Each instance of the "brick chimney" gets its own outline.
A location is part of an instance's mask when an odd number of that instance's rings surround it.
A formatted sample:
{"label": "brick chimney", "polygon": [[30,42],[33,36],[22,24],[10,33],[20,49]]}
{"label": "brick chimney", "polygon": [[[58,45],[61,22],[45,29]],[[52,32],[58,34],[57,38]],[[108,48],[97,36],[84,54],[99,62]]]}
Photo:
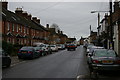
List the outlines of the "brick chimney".
{"label": "brick chimney", "polygon": [[40,24],[40,19],[37,19],[37,23]]}
{"label": "brick chimney", "polygon": [[20,16],[22,16],[22,12],[23,12],[22,8],[16,8],[15,13]]}
{"label": "brick chimney", "polygon": [[37,17],[32,17],[32,20],[35,22],[37,22]]}
{"label": "brick chimney", "polygon": [[32,16],[30,13],[28,16],[29,21],[30,19],[31,21]]}
{"label": "brick chimney", "polygon": [[120,4],[120,1],[116,0],[115,0],[114,5],[114,12],[115,12],[119,9],[120,9],[119,5],[120,5],[119,2]]}
{"label": "brick chimney", "polygon": [[2,0],[2,7],[6,9],[7,11],[8,6],[8,2],[4,0]]}
{"label": "brick chimney", "polygon": [[59,35],[60,34],[60,30],[58,30]]}
{"label": "brick chimney", "polygon": [[49,29],[49,24],[46,24],[46,28]]}
{"label": "brick chimney", "polygon": [[61,34],[63,34],[63,31],[61,31]]}
{"label": "brick chimney", "polygon": [[23,13],[22,11],[22,16],[27,19],[28,19],[28,14],[25,10]]}

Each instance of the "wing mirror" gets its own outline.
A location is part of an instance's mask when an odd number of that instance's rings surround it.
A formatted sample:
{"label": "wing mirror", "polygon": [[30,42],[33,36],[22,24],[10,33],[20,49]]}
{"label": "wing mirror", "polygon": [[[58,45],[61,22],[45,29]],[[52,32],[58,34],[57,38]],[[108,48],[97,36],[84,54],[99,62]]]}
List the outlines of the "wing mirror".
{"label": "wing mirror", "polygon": [[91,57],[92,55],[92,53],[87,54]]}

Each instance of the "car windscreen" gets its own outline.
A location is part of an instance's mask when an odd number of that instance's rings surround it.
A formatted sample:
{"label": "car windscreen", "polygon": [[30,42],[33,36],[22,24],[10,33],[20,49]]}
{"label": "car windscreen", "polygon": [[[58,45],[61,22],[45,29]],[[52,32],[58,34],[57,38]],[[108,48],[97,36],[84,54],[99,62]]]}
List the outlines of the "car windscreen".
{"label": "car windscreen", "polygon": [[74,44],[70,44],[67,46],[76,46]]}
{"label": "car windscreen", "polygon": [[50,45],[50,47],[55,47],[55,45]]}
{"label": "car windscreen", "polygon": [[98,50],[94,51],[94,56],[99,57],[116,57],[116,55],[114,51],[102,50]]}
{"label": "car windscreen", "polygon": [[42,49],[42,47],[34,47],[35,51],[36,50]]}
{"label": "car windscreen", "polygon": [[33,47],[22,47],[21,50],[33,50]]}

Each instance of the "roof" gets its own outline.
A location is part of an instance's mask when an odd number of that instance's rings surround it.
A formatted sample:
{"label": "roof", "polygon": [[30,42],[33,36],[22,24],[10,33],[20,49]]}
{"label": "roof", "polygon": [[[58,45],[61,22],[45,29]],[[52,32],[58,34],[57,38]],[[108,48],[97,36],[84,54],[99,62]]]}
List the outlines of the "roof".
{"label": "roof", "polygon": [[34,22],[31,20],[25,18],[18,15],[13,12],[10,11],[3,8],[2,7],[2,12],[0,14],[2,14],[2,18],[4,21],[8,21],[19,24],[23,25],[27,27],[29,27],[33,29],[36,29],[42,31],[48,31],[44,28],[45,27],[40,24],[38,24]]}

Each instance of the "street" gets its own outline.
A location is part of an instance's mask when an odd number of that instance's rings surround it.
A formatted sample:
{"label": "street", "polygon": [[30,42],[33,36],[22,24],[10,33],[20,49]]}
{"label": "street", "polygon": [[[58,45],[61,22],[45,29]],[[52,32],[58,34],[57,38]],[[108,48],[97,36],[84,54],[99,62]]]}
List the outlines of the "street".
{"label": "street", "polygon": [[79,47],[75,50],[77,51],[69,51],[65,50],[57,52],[54,53],[46,56],[42,57],[32,60],[26,60],[23,62],[9,68],[5,69],[3,69],[3,78],[77,78],[77,76],[82,75],[89,75],[89,71],[84,52],[85,52],[82,46]]}

